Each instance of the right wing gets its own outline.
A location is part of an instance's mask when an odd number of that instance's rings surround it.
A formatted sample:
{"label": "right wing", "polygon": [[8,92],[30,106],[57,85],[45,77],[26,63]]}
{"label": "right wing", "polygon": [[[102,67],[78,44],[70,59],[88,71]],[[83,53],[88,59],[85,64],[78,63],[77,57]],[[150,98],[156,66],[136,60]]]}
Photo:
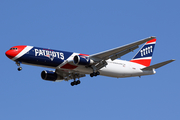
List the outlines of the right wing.
{"label": "right wing", "polygon": [[140,45],[146,42],[156,38],[157,37],[150,37],[148,38],[134,42],[126,45],[122,46],[112,49],[102,52],[96,54],[90,55],[90,58],[97,60],[105,60],[109,59],[114,60],[121,57],[122,56],[138,48],[139,46]]}
{"label": "right wing", "polygon": [[106,66],[107,64],[106,60],[110,59],[113,60],[114,60],[121,57],[122,56],[138,48],[139,46],[140,45],[147,42],[148,41],[155,39],[157,38],[155,37],[150,37],[148,38],[134,42],[126,45],[122,46],[112,49],[102,52],[95,54],[89,56],[91,59],[95,61],[96,62],[92,65],[90,66],[92,67],[94,71],[96,71]]}

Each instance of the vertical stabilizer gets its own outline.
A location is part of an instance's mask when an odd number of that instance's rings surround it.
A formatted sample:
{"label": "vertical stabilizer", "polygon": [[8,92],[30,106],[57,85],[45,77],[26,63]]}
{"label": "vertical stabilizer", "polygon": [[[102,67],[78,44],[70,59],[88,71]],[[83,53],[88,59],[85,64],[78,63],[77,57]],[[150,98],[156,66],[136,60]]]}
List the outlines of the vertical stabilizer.
{"label": "vertical stabilizer", "polygon": [[133,58],[133,59],[129,61],[131,62],[137,63],[143,65],[147,67],[150,66],[151,61],[154,49],[156,42],[156,38],[153,39],[145,43],[144,45],[137,53]]}

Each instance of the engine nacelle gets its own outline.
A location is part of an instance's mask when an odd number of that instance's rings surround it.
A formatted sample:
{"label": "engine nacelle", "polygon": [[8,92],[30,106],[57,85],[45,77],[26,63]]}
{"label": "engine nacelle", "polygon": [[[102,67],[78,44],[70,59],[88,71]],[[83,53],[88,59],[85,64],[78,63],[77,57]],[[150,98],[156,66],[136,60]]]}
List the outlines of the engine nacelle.
{"label": "engine nacelle", "polygon": [[62,80],[63,78],[57,75],[54,71],[49,71],[45,70],[41,72],[41,77],[43,80],[54,81],[58,80]]}
{"label": "engine nacelle", "polygon": [[94,63],[94,61],[88,57],[86,56],[81,55],[78,55],[74,56],[73,62],[75,63],[73,64],[80,65],[90,65]]}

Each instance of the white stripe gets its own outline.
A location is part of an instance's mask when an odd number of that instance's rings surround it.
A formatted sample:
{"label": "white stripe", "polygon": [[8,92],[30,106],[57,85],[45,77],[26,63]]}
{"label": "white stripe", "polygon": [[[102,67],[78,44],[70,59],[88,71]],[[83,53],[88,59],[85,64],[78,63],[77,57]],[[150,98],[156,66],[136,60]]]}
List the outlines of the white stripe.
{"label": "white stripe", "polygon": [[61,69],[61,67],[62,67],[66,64],[74,61],[73,60],[73,59],[75,55],[79,55],[79,53],[74,53],[70,56],[68,56],[70,57],[65,60],[64,61],[64,62],[60,64],[60,65],[56,68]]}
{"label": "white stripe", "polygon": [[26,47],[17,55],[13,58],[12,59],[13,61],[19,58],[25,54],[26,53],[30,51],[33,47],[34,46],[28,46]]}
{"label": "white stripe", "polygon": [[152,57],[144,57],[142,58],[133,59],[131,60],[135,60],[148,59],[152,59]]}
{"label": "white stripe", "polygon": [[157,42],[150,42],[152,43],[150,43],[144,45],[154,44]]}

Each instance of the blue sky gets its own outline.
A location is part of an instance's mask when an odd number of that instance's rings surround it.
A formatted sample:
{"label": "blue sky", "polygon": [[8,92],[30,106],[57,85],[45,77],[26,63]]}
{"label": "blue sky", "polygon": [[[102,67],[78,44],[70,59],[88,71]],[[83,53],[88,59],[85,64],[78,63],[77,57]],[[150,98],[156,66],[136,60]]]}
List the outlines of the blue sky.
{"label": "blue sky", "polygon": [[[178,0],[140,0],[136,1],[132,0],[128,0],[124,1],[116,0],[111,1],[107,0],[93,0],[89,1],[81,0],[74,1],[74,0],[63,1],[59,0],[48,1],[42,0],[20,0],[16,1],[12,0],[7,1],[1,1],[0,8],[0,34],[1,46],[0,50],[1,58],[0,93],[0,119],[5,120],[10,120],[14,119],[23,120],[37,120],[41,119],[46,120],[52,119],[55,120],[67,120],[71,119],[76,120],[84,119],[89,120],[93,119],[97,120],[101,119],[106,120],[112,119],[119,120],[157,120],[161,119],[166,120],[180,120],[180,99],[179,58],[178,49],[180,44],[179,39],[180,20],[179,13],[180,9]],[[93,54],[139,40],[151,36],[157,36],[157,41],[151,65],[153,64],[171,59],[176,59],[176,61],[157,70],[157,74],[149,76],[117,79],[113,78],[100,76],[92,78],[88,76],[81,79],[81,84],[77,86],[71,87],[70,82],[65,82],[55,83],[42,80],[40,76],[41,71],[49,69],[34,66],[22,65],[23,69],[21,72],[17,71],[17,65],[5,56],[5,51],[11,47],[17,45],[29,45],[62,50],[87,54]],[[137,51],[125,55],[120,59],[130,60]]]}

